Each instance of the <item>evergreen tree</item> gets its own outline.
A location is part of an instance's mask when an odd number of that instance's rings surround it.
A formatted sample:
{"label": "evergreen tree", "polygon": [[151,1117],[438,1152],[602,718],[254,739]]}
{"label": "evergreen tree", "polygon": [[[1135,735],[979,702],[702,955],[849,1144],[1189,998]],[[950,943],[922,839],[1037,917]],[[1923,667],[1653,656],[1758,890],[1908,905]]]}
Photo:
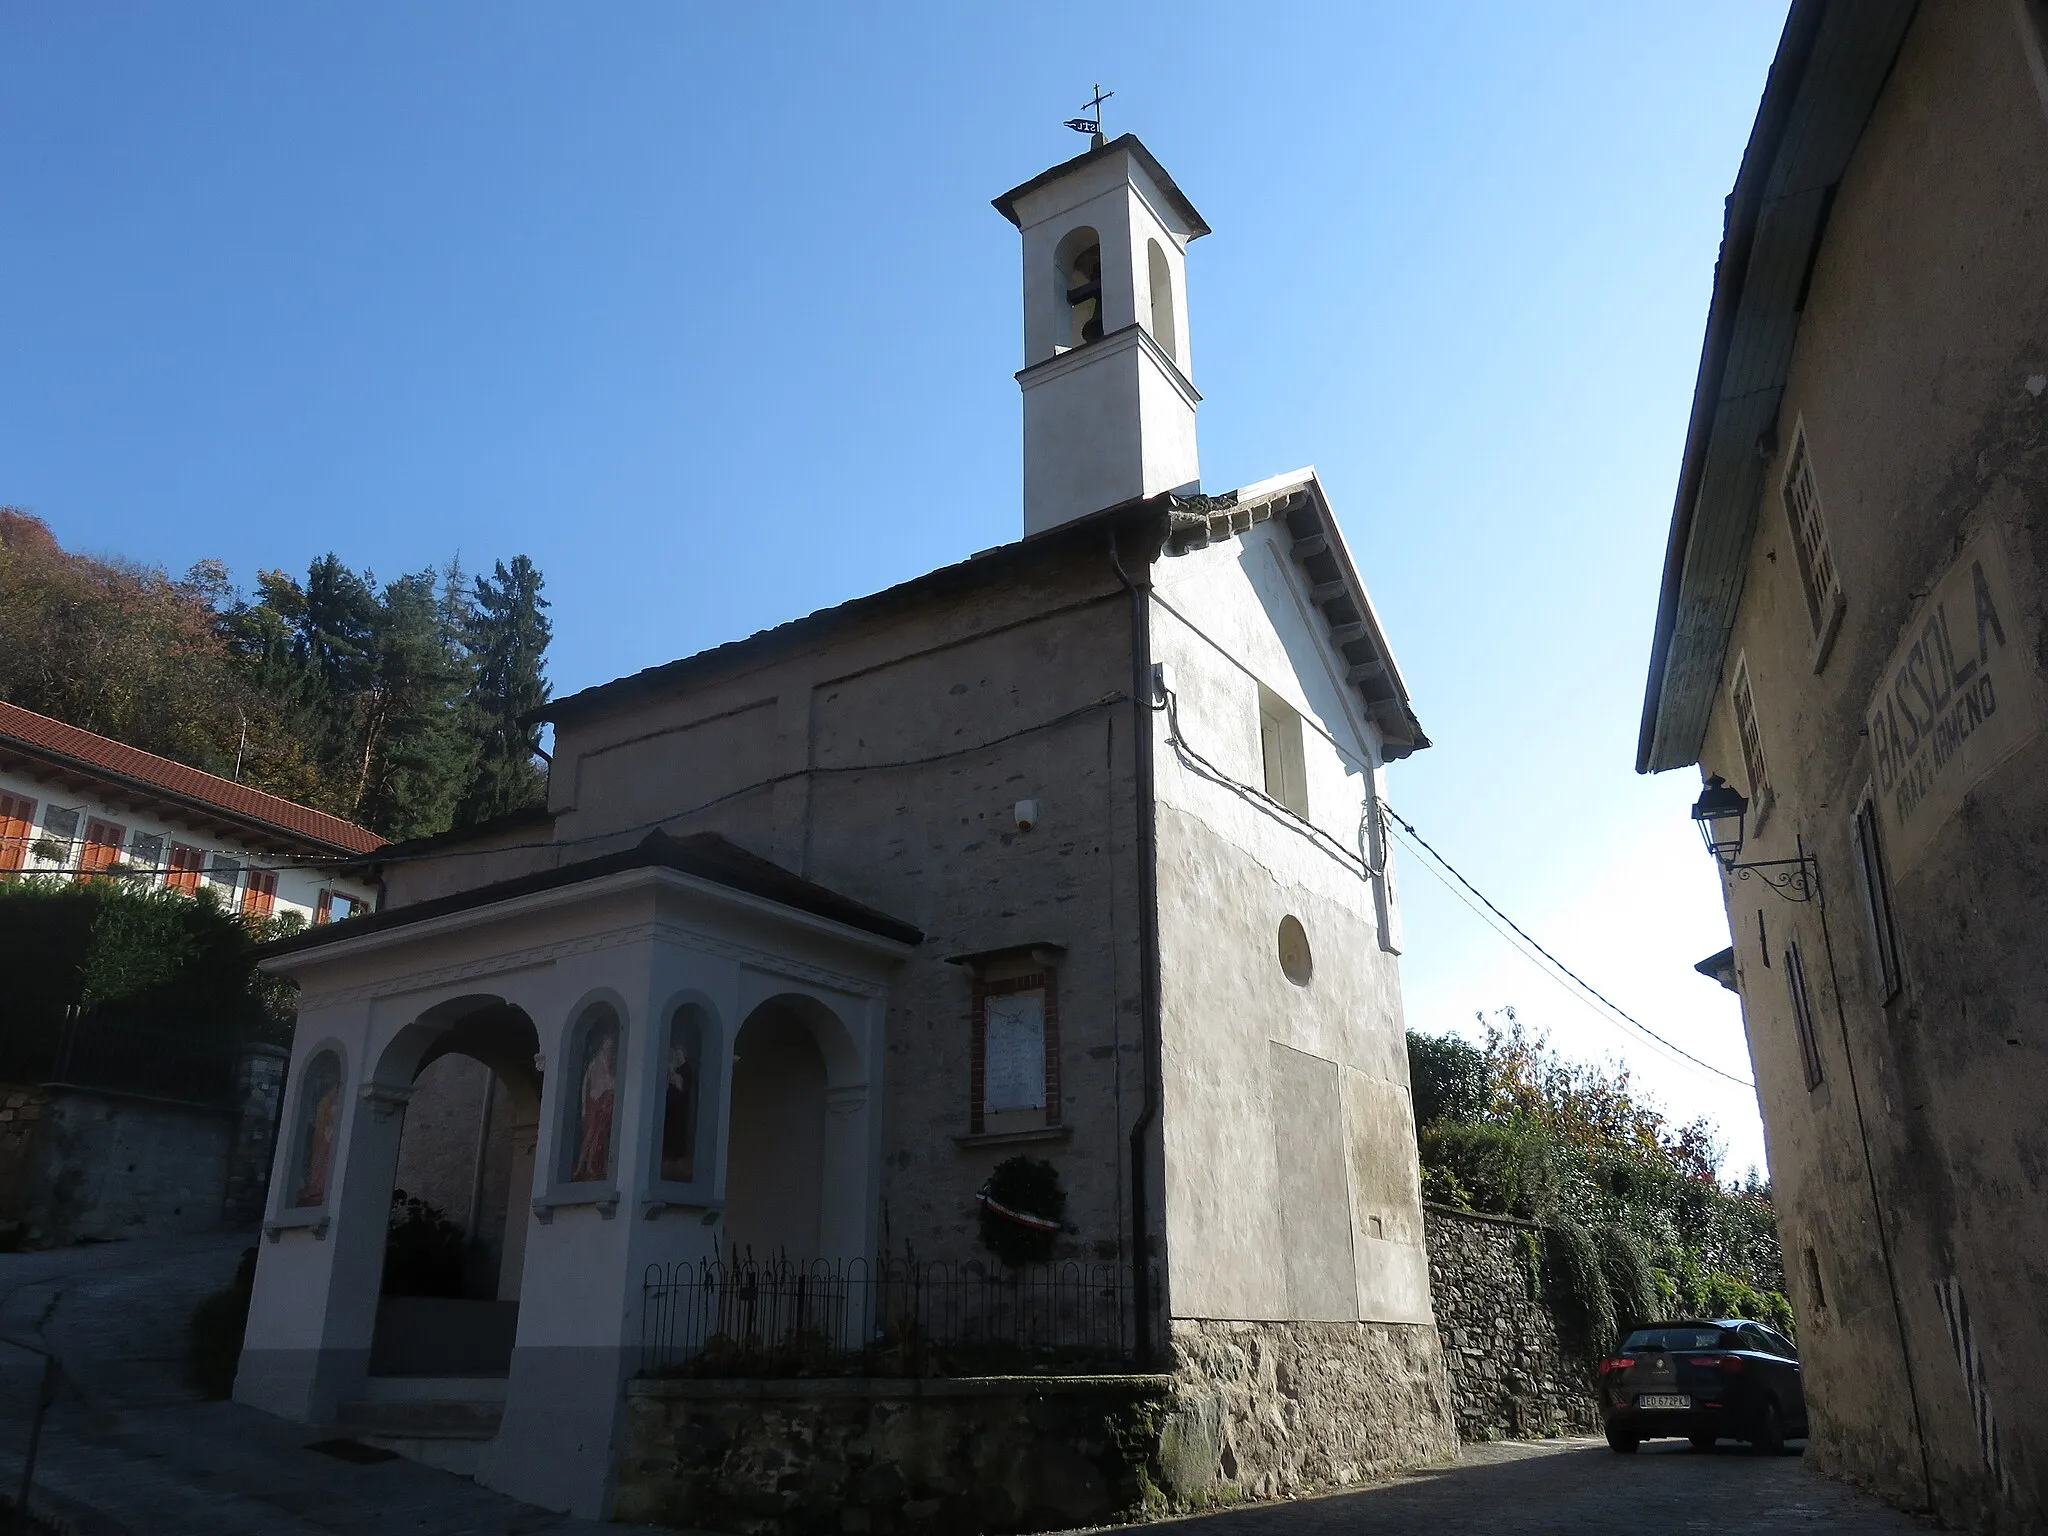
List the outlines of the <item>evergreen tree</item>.
{"label": "evergreen tree", "polygon": [[371,648],[376,671],[355,702],[359,755],[356,819],[388,836],[403,839],[445,830],[469,776],[474,754],[465,734],[462,703],[469,670],[464,652],[450,644],[442,624],[433,571],[425,571],[388,584],[379,595]]}
{"label": "evergreen tree", "polygon": [[508,565],[497,561],[493,576],[477,576],[465,634],[474,671],[467,700],[470,730],[478,748],[471,778],[454,816],[457,825],[468,825],[542,801],[546,781],[535,759],[539,751],[540,727],[524,723],[526,717],[546,703],[552,693],[544,674],[545,654],[551,635],[541,572],[522,553]]}

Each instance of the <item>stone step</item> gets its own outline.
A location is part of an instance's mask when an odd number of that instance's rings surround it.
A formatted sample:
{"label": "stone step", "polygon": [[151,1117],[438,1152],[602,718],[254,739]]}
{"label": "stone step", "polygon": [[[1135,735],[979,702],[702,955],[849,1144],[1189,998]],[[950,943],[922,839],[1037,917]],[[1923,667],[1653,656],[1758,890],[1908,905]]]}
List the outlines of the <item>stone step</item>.
{"label": "stone step", "polygon": [[393,1401],[358,1401],[344,1404],[337,1413],[336,1427],[359,1439],[387,1438],[415,1440],[488,1440],[496,1434],[504,1410],[502,1401],[412,1399]]}

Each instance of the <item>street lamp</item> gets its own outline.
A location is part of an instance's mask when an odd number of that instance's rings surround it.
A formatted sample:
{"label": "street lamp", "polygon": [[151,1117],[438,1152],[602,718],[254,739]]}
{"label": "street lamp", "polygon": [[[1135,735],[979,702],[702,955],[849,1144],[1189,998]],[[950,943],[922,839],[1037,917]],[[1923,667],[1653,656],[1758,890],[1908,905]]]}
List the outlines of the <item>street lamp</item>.
{"label": "street lamp", "polygon": [[1709,853],[1727,868],[1732,869],[1744,843],[1744,824],[1749,802],[1741,792],[1730,786],[1717,774],[1709,778],[1691,812]]}
{"label": "street lamp", "polygon": [[1708,779],[1691,812],[1708,851],[1725,870],[1746,881],[1753,873],[1778,894],[1792,902],[1805,902],[1820,894],[1817,860],[1805,851],[1801,837],[1796,858],[1737,863],[1745,838],[1745,821],[1749,803],[1744,795],[1715,774]]}

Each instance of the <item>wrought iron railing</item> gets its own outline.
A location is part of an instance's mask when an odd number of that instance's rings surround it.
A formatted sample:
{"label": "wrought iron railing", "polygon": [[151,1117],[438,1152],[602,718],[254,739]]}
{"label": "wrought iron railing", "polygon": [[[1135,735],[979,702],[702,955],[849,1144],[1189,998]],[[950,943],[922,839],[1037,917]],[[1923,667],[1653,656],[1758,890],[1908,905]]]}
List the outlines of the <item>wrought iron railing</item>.
{"label": "wrought iron railing", "polygon": [[858,1374],[928,1376],[1127,1368],[1138,1352],[1133,1322],[1136,1278],[1129,1264],[1056,1261],[1012,1267],[989,1262],[901,1259],[792,1262],[744,1259],[648,1267],[644,1289],[642,1367],[647,1373],[713,1377]]}

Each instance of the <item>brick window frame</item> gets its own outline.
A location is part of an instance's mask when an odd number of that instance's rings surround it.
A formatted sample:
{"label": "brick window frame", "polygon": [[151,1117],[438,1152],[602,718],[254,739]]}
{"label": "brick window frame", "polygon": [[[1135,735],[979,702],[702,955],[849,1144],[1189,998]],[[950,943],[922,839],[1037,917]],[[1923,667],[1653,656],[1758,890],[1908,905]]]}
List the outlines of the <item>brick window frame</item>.
{"label": "brick window frame", "polygon": [[987,1052],[987,1005],[991,998],[1033,992],[1042,993],[1045,1085],[1042,1129],[1061,1128],[1061,1054],[1058,974],[1066,949],[1055,944],[1034,944],[951,957],[951,963],[960,964],[970,971],[968,1119],[970,1135],[987,1135],[989,1113],[986,1102]]}

